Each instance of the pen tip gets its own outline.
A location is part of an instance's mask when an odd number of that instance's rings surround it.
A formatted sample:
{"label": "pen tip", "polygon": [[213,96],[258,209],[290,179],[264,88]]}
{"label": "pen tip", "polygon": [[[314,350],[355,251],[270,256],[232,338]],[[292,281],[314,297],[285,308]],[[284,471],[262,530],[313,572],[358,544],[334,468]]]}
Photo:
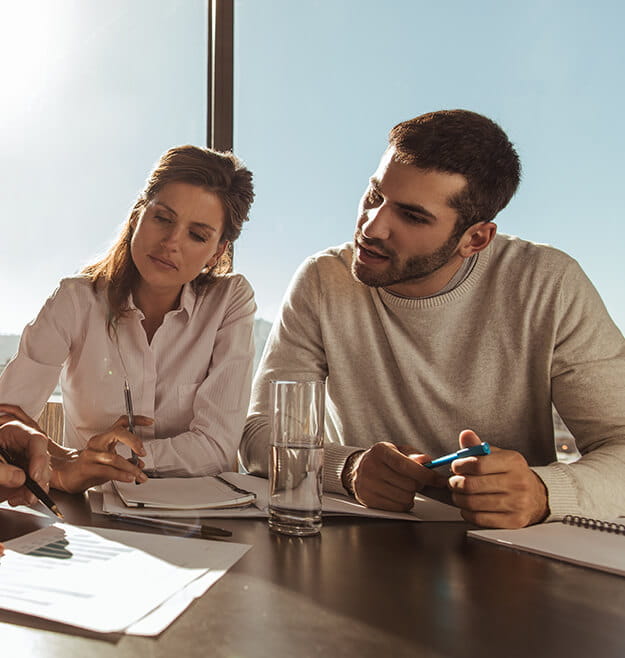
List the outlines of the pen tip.
{"label": "pen tip", "polygon": [[56,516],[62,520],[64,520],[64,516],[63,515],[55,504],[51,508],[51,510]]}

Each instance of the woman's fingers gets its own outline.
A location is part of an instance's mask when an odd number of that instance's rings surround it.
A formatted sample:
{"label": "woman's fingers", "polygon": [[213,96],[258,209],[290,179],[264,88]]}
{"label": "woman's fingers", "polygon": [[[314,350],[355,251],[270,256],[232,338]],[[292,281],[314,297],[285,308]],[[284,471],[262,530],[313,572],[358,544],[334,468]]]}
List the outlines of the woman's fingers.
{"label": "woman's fingers", "polygon": [[[133,418],[133,424],[136,426],[148,426],[153,424],[153,419],[145,416],[139,415],[135,415]],[[115,422],[110,429],[119,428],[128,428],[129,424],[129,420],[127,415],[121,415]]]}
{"label": "woman's fingers", "polygon": [[[106,451],[113,451],[114,447],[118,442],[126,445],[135,453],[142,456],[146,455],[142,440],[134,434],[128,431],[128,416],[124,415],[118,418],[108,431],[93,437],[88,442],[87,447],[92,449]],[[153,424],[153,419],[139,415],[133,418],[134,426],[148,426]]]}
{"label": "woman's fingers", "polygon": [[5,414],[5,416],[0,417],[0,425],[11,420],[18,420],[39,432],[42,432],[41,428],[36,422],[36,421],[23,411],[21,407],[17,405],[4,404],[0,404],[0,414]]}
{"label": "woman's fingers", "polygon": [[140,469],[145,465],[140,461],[137,467],[116,453],[104,451],[98,451],[88,448],[80,452],[79,458],[59,463],[54,474],[54,483],[56,487],[71,493],[81,492],[93,486],[112,480],[127,482],[145,482],[148,478]]}

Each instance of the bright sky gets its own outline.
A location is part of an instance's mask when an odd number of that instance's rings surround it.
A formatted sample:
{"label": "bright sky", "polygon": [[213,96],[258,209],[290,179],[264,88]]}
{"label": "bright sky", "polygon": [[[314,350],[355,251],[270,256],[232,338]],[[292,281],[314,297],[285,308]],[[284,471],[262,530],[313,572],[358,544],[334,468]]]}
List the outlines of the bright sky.
{"label": "bright sky", "polygon": [[[500,231],[555,245],[578,259],[600,292],[618,326],[625,331],[622,246],[625,230],[619,220],[625,134],[621,127],[625,49],[620,33],[625,17],[625,5],[615,0],[527,0],[523,3],[453,0],[441,4],[417,0],[235,0],[236,44],[235,150],[255,173],[257,197],[250,222],[236,246],[235,267],[249,278],[255,288],[260,316],[272,320],[294,270],[308,254],[352,238],[358,200],[383,151],[388,130],[399,121],[434,109],[462,107],[481,112],[498,121],[516,144],[525,167],[521,189],[499,218]],[[0,110],[0,201],[3,211],[0,247],[0,333],[19,333],[63,275],[71,274],[109,244],[157,156],[171,145],[205,141],[205,9],[203,0],[32,0],[20,3],[1,0],[0,73],[8,93]]]}

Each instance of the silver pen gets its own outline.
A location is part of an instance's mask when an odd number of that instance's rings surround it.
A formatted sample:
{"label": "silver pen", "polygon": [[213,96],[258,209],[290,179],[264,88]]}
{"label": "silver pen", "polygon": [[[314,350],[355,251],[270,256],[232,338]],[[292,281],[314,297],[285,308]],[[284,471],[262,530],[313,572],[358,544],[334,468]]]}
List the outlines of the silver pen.
{"label": "silver pen", "polygon": [[[128,428],[129,432],[133,434],[135,433],[134,422],[134,416],[131,392],[129,386],[127,379],[124,379],[124,395],[127,417],[128,415]],[[138,455],[132,449],[132,455],[130,460],[133,465],[138,465]]]}

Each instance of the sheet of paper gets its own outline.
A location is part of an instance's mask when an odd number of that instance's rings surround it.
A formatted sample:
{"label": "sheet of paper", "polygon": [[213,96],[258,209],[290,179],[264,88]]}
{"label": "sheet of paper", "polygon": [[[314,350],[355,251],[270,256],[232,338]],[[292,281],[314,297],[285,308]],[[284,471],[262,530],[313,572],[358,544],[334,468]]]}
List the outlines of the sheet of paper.
{"label": "sheet of paper", "polygon": [[[391,512],[364,507],[348,496],[324,493],[322,499],[322,510],[325,515],[354,515],[372,518],[380,518],[413,521],[463,521],[459,509],[419,494],[415,495],[415,503],[411,511],[406,513],[396,512]],[[266,511],[269,501],[268,480],[260,477],[236,473],[223,473],[222,477],[236,485],[256,493],[257,498],[256,505]]]}
{"label": "sheet of paper", "polygon": [[[210,562],[211,566],[204,575],[192,581],[143,618],[126,628],[125,633],[134,635],[149,636],[159,635],[167,626],[185,610],[195,598],[202,596],[214,583],[250,549],[250,545],[194,539],[196,541],[210,544]],[[99,533],[108,538],[113,540],[127,543],[131,542],[134,548],[148,551],[152,549],[154,535],[145,533],[131,533],[119,530],[103,529],[98,529]],[[158,554],[164,559],[178,559],[180,552],[179,542],[171,543],[168,548],[162,547]]]}
{"label": "sheet of paper", "polygon": [[[187,587],[210,573],[213,581],[203,583],[204,589],[214,582],[249,549],[246,545],[114,530],[80,528],[63,524],[55,524],[5,543],[5,554],[0,560],[0,608],[11,610],[103,633],[120,632],[137,623]],[[178,605],[170,607],[169,614],[161,616],[159,623],[148,622],[150,632],[160,632],[185,608]]]}

